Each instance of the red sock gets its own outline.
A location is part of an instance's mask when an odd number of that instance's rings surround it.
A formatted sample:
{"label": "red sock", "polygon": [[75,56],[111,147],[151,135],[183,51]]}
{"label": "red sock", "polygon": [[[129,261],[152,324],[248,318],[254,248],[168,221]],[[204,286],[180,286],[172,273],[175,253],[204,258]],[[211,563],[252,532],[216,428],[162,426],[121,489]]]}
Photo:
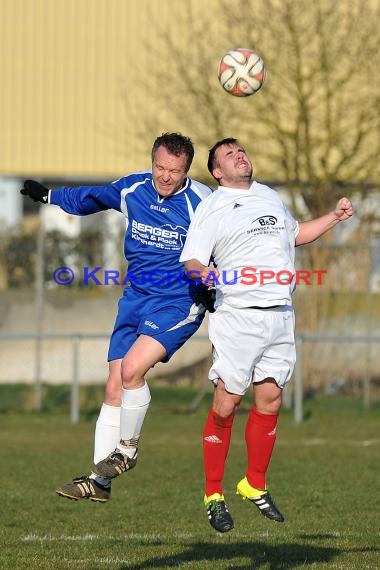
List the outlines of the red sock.
{"label": "red sock", "polygon": [[245,431],[245,437],[247,449],[248,463],[246,476],[250,485],[258,489],[266,489],[266,474],[272,454],[276,438],[276,427],[278,419],[278,415],[268,415],[258,412],[254,404],[249,414]]}
{"label": "red sock", "polygon": [[209,496],[215,493],[222,493],[222,482],[224,474],[225,463],[229,448],[231,436],[231,431],[234,419],[234,414],[228,418],[224,419],[217,414],[211,409],[205,424],[203,436],[204,467],[206,482],[205,495]]}

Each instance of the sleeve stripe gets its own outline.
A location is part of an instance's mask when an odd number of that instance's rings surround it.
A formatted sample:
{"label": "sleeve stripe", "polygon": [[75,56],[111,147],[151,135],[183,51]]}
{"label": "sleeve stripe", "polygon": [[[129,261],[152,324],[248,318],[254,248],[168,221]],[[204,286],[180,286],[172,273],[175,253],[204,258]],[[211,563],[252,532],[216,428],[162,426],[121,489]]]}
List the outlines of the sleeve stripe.
{"label": "sleeve stripe", "polygon": [[121,191],[120,196],[120,209],[121,211],[126,217],[128,220],[128,211],[126,201],[126,196],[130,193],[134,192],[139,186],[145,183],[145,182],[150,179],[146,179],[141,181],[139,181],[134,184],[129,188],[125,188]]}
{"label": "sleeve stripe", "polygon": [[188,209],[190,220],[192,220],[194,216],[195,212],[195,211],[187,194],[185,194],[186,201]]}
{"label": "sleeve stripe", "polygon": [[202,201],[204,199],[212,193],[211,189],[207,186],[201,183],[192,181],[190,188]]}

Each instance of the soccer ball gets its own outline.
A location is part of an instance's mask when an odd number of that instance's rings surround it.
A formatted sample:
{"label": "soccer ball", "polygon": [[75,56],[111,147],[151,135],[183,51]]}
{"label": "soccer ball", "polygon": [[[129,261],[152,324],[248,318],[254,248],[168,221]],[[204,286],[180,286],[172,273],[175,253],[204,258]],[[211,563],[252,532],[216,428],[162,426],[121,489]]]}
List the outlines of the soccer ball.
{"label": "soccer ball", "polygon": [[261,57],[248,48],[236,48],[224,54],[219,63],[218,70],[218,78],[221,85],[226,91],[232,95],[239,97],[247,97],[257,92],[263,84],[265,78],[266,72],[264,63]]}

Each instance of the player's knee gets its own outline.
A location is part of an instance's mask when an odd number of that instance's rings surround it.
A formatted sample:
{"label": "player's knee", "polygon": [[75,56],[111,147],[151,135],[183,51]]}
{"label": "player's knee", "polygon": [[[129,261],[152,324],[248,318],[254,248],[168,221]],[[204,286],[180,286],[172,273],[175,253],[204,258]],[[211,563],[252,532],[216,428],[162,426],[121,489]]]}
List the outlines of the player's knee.
{"label": "player's knee", "polygon": [[272,415],[277,415],[280,413],[281,407],[281,402],[277,403],[275,403],[269,406],[268,405],[268,409],[266,413]]}
{"label": "player's knee", "polygon": [[[231,427],[233,423],[234,418],[234,414],[233,412],[228,415],[221,415],[217,413],[214,410],[214,420],[216,424],[217,425],[221,427]],[[227,414],[227,410],[225,413]]]}
{"label": "player's knee", "polygon": [[136,389],[140,387],[144,384],[144,379],[138,369],[131,363],[127,362],[123,362],[121,368],[121,381],[123,389]]}
{"label": "player's knee", "polygon": [[274,400],[263,400],[259,402],[256,401],[256,408],[258,412],[263,414],[270,415],[278,415],[280,411],[281,407],[281,400],[282,399],[278,398]]}
{"label": "player's knee", "polygon": [[121,405],[121,380],[120,376],[117,378],[110,376],[108,379],[105,389],[105,401],[108,405],[119,406]]}
{"label": "player's knee", "polygon": [[222,396],[215,399],[213,403],[213,409],[215,420],[221,424],[219,425],[224,425],[228,422],[232,421],[239,406],[240,405],[241,397],[236,396],[232,397],[229,396],[227,397]]}

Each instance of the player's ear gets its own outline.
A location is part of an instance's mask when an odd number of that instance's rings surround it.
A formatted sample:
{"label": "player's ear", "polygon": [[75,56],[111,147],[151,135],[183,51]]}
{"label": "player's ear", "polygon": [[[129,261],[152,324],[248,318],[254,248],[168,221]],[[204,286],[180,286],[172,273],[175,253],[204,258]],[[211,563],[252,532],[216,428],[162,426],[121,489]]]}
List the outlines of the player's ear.
{"label": "player's ear", "polygon": [[221,170],[217,167],[215,167],[212,172],[213,177],[218,181],[222,178],[222,174]]}

